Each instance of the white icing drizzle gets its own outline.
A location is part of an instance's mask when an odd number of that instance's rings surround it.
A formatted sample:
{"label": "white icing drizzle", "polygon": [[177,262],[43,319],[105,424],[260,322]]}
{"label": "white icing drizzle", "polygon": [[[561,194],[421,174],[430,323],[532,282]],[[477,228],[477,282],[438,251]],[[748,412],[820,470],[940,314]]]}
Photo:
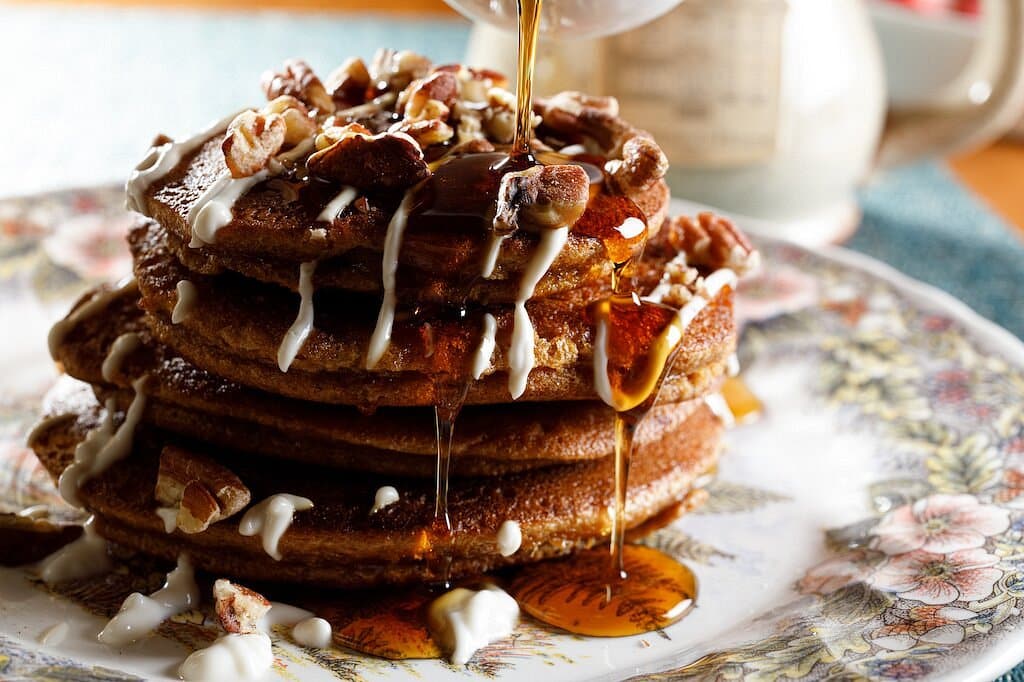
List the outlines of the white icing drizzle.
{"label": "white icing drizzle", "polygon": [[103,379],[109,382],[113,382],[123,363],[124,359],[138,348],[141,344],[141,339],[138,334],[131,332],[127,332],[117,337],[113,343],[101,367],[101,374]]}
{"label": "white icing drizzle", "polygon": [[488,279],[492,276],[496,266],[501,247],[509,235],[492,234],[483,261],[483,265],[481,274],[484,279]]}
{"label": "white icing drizzle", "polygon": [[721,420],[726,427],[732,427],[735,423],[735,418],[727,403],[722,395],[718,393],[706,395],[704,401],[707,406],[717,418]]}
{"label": "white icing drizzle", "polygon": [[[697,282],[697,293],[684,305],[678,311],[676,324],[667,331],[671,335],[669,342],[673,346],[680,341],[691,323],[699,314],[718,294],[727,285],[735,289],[737,282],[737,275],[729,268],[722,268],[712,273],[702,280]],[[608,374],[608,355],[607,351],[608,335],[607,321],[598,318],[596,327],[593,362],[595,389],[601,399],[607,404],[615,408],[616,402]],[[670,287],[661,284],[643,300],[659,303],[668,292]]]}
{"label": "white icing drizzle", "polygon": [[186,220],[193,236],[189,244],[190,248],[198,248],[215,242],[218,231],[232,221],[233,205],[255,185],[279,174],[285,169],[281,161],[292,161],[305,155],[313,149],[314,140],[311,136],[287,152],[280,154],[269,162],[267,168],[251,176],[240,178],[233,178],[227,170],[213,182],[200,196],[188,212]]}
{"label": "white icing drizzle", "polygon": [[266,499],[246,512],[239,525],[239,533],[244,536],[261,535],[263,550],[278,562],[282,557],[278,547],[279,541],[291,524],[295,511],[304,511],[313,508],[313,502],[307,498],[289,494],[276,494]]}
{"label": "white icing drizzle", "polygon": [[75,448],[74,461],[64,470],[59,479],[59,490],[63,498],[77,508],[82,506],[78,493],[80,486],[86,481],[105,471],[109,466],[130,454],[136,428],[141,419],[146,403],[145,384],[147,377],[143,376],[133,382],[135,395],[125,414],[124,421],[115,429],[113,419],[116,407],[112,399],[107,401],[105,413],[101,424],[87,435]]}
{"label": "white icing drizzle", "polygon": [[732,353],[727,359],[726,372],[728,377],[734,377],[738,375],[741,369],[737,353]]}
{"label": "white icing drizzle", "polygon": [[386,507],[398,501],[400,497],[397,489],[391,486],[382,486],[376,491],[374,503],[370,511],[371,514],[375,514]]}
{"label": "white icing drizzle", "polygon": [[315,615],[312,612],[289,604],[278,602],[271,602],[271,607],[259,620],[256,627],[263,632],[270,633],[276,625],[281,625],[292,626],[300,621],[311,618]]}
{"label": "white icing drizzle", "polygon": [[177,519],[178,511],[176,508],[164,507],[160,507],[155,510],[156,515],[161,519],[164,525],[165,533],[169,534],[174,532],[177,528]]}
{"label": "white icing drizzle", "polygon": [[46,585],[53,585],[75,579],[88,577],[108,572],[113,569],[113,564],[107,552],[107,541],[96,533],[94,526],[94,518],[90,517],[83,525],[83,532],[80,537],[42,560],[39,567],[41,578]]}
{"label": "white icing drizzle", "polygon": [[149,596],[136,592],[129,595],[122,604],[119,611],[96,637],[100,642],[115,647],[123,647],[151,634],[160,624],[171,617],[195,607],[199,602],[200,596],[199,589],[195,581],[193,568],[186,554],[179,555],[176,568],[168,574],[163,587]]}
{"label": "white icing drizzle", "polygon": [[406,194],[389,222],[386,234],[382,264],[383,297],[376,325],[369,344],[366,365],[366,369],[371,370],[377,365],[389,347],[394,319],[396,299],[395,294],[395,282],[398,263],[398,259],[412,201],[413,190],[409,190]]}
{"label": "white icing drizzle", "polygon": [[37,504],[24,508],[17,512],[16,516],[35,520],[47,517],[49,514],[49,509],[47,505],[43,504]]}
{"label": "white icing drizzle", "polygon": [[232,178],[228,172],[221,176],[203,193],[189,212],[188,221],[192,234],[189,246],[195,248],[214,243],[218,231],[232,220],[232,210],[236,201],[243,196],[254,186],[271,177],[270,171],[265,169],[251,176],[240,178]]}
{"label": "white icing drizzle", "polygon": [[574,145],[569,145],[560,149],[558,153],[567,156],[573,156],[586,153],[586,148],[581,144],[572,144]]}
{"label": "white icing drizzle", "polygon": [[511,556],[517,552],[521,546],[522,542],[522,534],[520,526],[518,522],[511,520],[506,520],[500,525],[497,535],[497,544],[500,554],[505,557]]}
{"label": "white icing drizzle", "polygon": [[441,596],[430,605],[428,613],[428,624],[433,635],[443,650],[450,653],[450,661],[457,665],[465,665],[479,648],[510,635],[514,630],[518,621],[519,607],[515,600],[504,591],[493,585],[478,591],[462,588],[457,588]]}
{"label": "white icing drizzle", "polygon": [[298,644],[305,647],[320,648],[326,648],[331,644],[333,632],[330,623],[323,618],[313,617],[298,622],[292,629],[292,638]]}
{"label": "white icing drizzle", "polygon": [[263,676],[273,665],[273,657],[271,641],[267,634],[259,632],[248,634],[231,634],[223,635],[206,648],[198,650],[189,655],[178,669],[178,676],[187,682],[222,682],[226,680],[255,680]]}
{"label": "white icing drizzle", "polygon": [[495,339],[497,328],[496,318],[489,313],[485,313],[483,318],[484,324],[483,330],[480,342],[474,355],[472,367],[472,373],[474,380],[479,380],[491,365],[491,361],[496,343]]}
{"label": "white icing drizzle", "polygon": [[317,218],[318,221],[329,222],[333,222],[357,196],[357,189],[346,185],[324,208]]}
{"label": "white icing drizzle", "polygon": [[181,280],[176,284],[177,299],[174,307],[172,311],[171,320],[172,324],[179,324],[185,321],[191,313],[196,303],[198,295],[198,291],[193,283],[187,280]]}
{"label": "white icing drizzle", "polygon": [[530,260],[523,274],[515,304],[512,337],[508,358],[509,370],[509,390],[513,399],[518,399],[525,391],[529,375],[535,363],[534,350],[534,329],[525,306],[526,302],[532,297],[537,285],[547,272],[560,253],[568,238],[569,228],[564,226],[559,228],[541,231],[537,251]]}
{"label": "white icing drizzle", "polygon": [[615,228],[624,239],[632,239],[643,233],[647,228],[646,223],[638,218],[634,217],[629,217],[620,225]]}
{"label": "white icing drizzle", "polygon": [[124,295],[136,292],[138,285],[134,276],[120,281],[113,289],[97,291],[91,298],[53,326],[48,335],[48,348],[52,357],[56,357],[57,351],[72,328],[80,322],[97,314],[113,301]]}
{"label": "white icing drizzle", "polygon": [[277,359],[280,370],[286,372],[303,346],[313,328],[314,321],[313,286],[313,277],[317,264],[316,260],[300,264],[299,281],[300,307],[295,320],[284,336],[278,350]]}
{"label": "white icing drizzle", "polygon": [[148,215],[145,205],[145,193],[149,187],[176,167],[182,159],[197,150],[213,136],[224,132],[232,120],[237,116],[237,112],[209,125],[199,133],[181,142],[169,142],[157,147],[152,147],[147,155],[131,174],[126,184],[126,208]]}
{"label": "white icing drizzle", "polygon": [[37,639],[39,643],[45,646],[57,646],[63,642],[69,631],[69,627],[67,622],[61,622],[51,626],[42,632]]}

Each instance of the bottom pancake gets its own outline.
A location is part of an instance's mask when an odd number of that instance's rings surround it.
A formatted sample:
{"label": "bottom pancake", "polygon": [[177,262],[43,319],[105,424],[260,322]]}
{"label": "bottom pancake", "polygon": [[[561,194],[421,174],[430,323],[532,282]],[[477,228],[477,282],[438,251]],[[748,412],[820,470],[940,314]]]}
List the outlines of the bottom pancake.
{"label": "bottom pancake", "polygon": [[[612,458],[549,467],[495,477],[453,479],[448,505],[454,529],[452,535],[428,537],[424,532],[432,518],[434,495],[432,482],[418,479],[345,472],[305,464],[299,465],[191,443],[145,427],[137,432],[131,454],[80,487],[84,507],[96,515],[98,532],[119,544],[170,560],[186,551],[198,568],[243,580],[296,582],[350,588],[441,580],[440,562],[427,560],[431,541],[436,554],[451,557],[451,576],[455,578],[571,553],[607,540],[613,492]],[[168,444],[215,459],[238,476],[251,492],[253,505],[279,492],[312,499],[313,509],[296,513],[293,523],[280,540],[281,561],[276,561],[263,551],[259,537],[246,537],[237,532],[241,514],[213,524],[200,534],[165,533],[153,495],[161,449]],[[716,464],[722,423],[703,405],[679,427],[637,449],[631,466],[627,528],[643,527],[677,507],[694,491],[694,483]],[[101,421],[101,408],[84,385],[82,390],[66,398],[50,401],[44,420],[29,442],[55,479],[72,462],[75,446]],[[500,556],[496,540],[500,525],[507,520],[517,521],[522,531],[522,547],[510,557]],[[370,511],[377,488],[386,485],[397,488],[400,500],[371,515]]]}

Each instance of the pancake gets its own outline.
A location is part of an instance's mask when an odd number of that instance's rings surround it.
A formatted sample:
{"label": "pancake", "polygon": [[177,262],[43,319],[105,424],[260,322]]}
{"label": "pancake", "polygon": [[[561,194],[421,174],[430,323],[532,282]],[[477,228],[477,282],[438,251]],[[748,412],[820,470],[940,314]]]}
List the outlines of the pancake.
{"label": "pancake", "polygon": [[[85,507],[97,517],[96,529],[111,541],[170,560],[185,550],[199,569],[247,580],[278,581],[349,588],[439,580],[437,563],[425,561],[421,534],[433,511],[434,493],[432,481],[335,471],[307,464],[296,466],[193,443],[144,427],[139,429],[130,455],[80,487]],[[452,484],[448,504],[455,530],[445,541],[435,540],[435,549],[450,554],[452,578],[562,555],[607,540],[607,512],[612,502],[612,461],[605,459],[501,476],[499,485],[493,478],[467,478]],[[169,444],[214,457],[238,476],[252,492],[253,503],[280,492],[301,495],[314,501],[313,510],[298,513],[279,544],[283,559],[276,562],[262,550],[259,539],[238,534],[238,516],[216,523],[199,534],[165,533],[153,495],[160,449]],[[699,478],[714,466],[722,424],[706,407],[700,407],[678,428],[636,450],[631,465],[627,526],[636,528],[685,500]],[[85,390],[52,398],[30,444],[55,480],[71,460],[76,445],[99,423],[100,407]],[[509,519],[519,522],[524,540],[521,549],[510,557],[501,557],[495,545],[499,525]],[[368,514],[376,488],[390,484],[400,491],[401,499],[375,515]]]}
{"label": "pancake", "polygon": [[[93,385],[100,398],[113,397],[124,410],[135,395],[130,385],[135,378],[148,374],[145,421],[166,430],[211,443],[272,457],[389,473],[432,477],[435,472],[436,436],[433,412],[430,408],[381,408],[372,414],[350,407],[289,399],[236,384],[192,366],[150,336],[135,297],[128,295],[113,299],[107,307],[74,323],[57,346],[55,356],[69,375]],[[551,404],[521,402],[504,405],[468,406],[461,413],[453,447],[453,476],[484,475],[536,467],[556,462],[605,457],[613,450],[612,413],[602,402],[580,401]],[[635,435],[638,445],[659,437],[664,430],[677,427],[697,406],[699,399],[680,404],[663,403],[653,409]],[[129,332],[138,334],[143,343],[122,358],[105,380],[101,367],[117,337]]]}
{"label": "pancake", "polygon": [[[315,327],[286,374],[277,367],[277,350],[299,307],[298,297],[281,288],[230,275],[206,276],[190,272],[168,251],[162,230],[152,222],[133,229],[129,237],[147,321],[154,336],[194,364],[227,379],[289,397],[364,406],[398,406],[435,405],[439,381],[467,381],[468,358],[479,344],[482,324],[479,314],[460,319],[437,318],[397,320],[389,349],[374,372],[363,371],[368,343],[377,319],[379,300],[341,292],[326,292],[315,299]],[[537,336],[534,367],[522,399],[527,401],[584,400],[594,398],[592,359],[593,329],[587,315],[587,304],[600,296],[599,292],[578,289],[572,296],[532,300],[527,306]],[[699,396],[720,373],[735,347],[730,290],[725,288],[694,320],[680,344],[677,359],[662,391],[667,401],[678,402]],[[512,332],[512,310],[492,308],[498,327],[491,371],[470,386],[466,404],[508,402],[507,352]],[[196,287],[198,304],[180,325],[171,324],[171,314],[177,302],[176,283],[186,279]],[[665,264],[647,263],[644,271],[660,274]],[[650,251],[661,258],[666,250],[655,245]]]}

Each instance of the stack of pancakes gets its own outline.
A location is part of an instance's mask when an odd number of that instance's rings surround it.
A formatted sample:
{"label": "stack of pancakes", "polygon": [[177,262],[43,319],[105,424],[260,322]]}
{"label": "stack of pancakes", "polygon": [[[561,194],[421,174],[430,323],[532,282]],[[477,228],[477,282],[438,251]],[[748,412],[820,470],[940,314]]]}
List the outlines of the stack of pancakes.
{"label": "stack of pancakes", "polygon": [[[538,247],[538,232],[520,228],[503,241],[491,277],[476,276],[492,234],[428,223],[407,230],[397,252],[394,324],[380,362],[368,362],[368,349],[387,293],[388,239],[405,196],[424,184],[402,183],[368,161],[345,183],[309,172],[303,154],[259,178],[234,203],[214,239],[196,239],[194,216],[227,175],[224,126],[177,148],[162,140],[147,162],[161,164],[159,151],[182,151],[165,173],[134,185],[142,216],[128,236],[134,260],[134,280],[86,293],[51,335],[51,352],[68,375],[51,394],[30,444],[56,480],[71,463],[80,444],[93,431],[118,431],[109,464],[95,469],[71,496],[96,517],[96,531],[118,544],[170,559],[186,551],[196,566],[221,576],[346,587],[436,581],[445,567],[431,557],[447,556],[452,578],[567,554],[608,539],[613,494],[613,412],[595,394],[593,303],[609,293],[609,260],[600,241],[574,230],[525,305],[534,330],[533,367],[515,401],[508,382],[515,300]],[[687,328],[657,404],[639,428],[630,474],[626,525],[647,530],[697,500],[694,485],[715,465],[722,423],[704,402],[725,373],[735,342],[730,287],[718,291]],[[591,180],[589,207],[580,222],[615,219],[615,212],[601,210],[603,198],[628,196],[646,221],[650,237],[637,271],[638,294],[668,285],[675,300],[686,302],[715,268],[742,264],[750,245],[721,241],[731,226],[705,215],[698,221],[665,219],[669,192],[659,176],[640,189],[613,184],[607,163],[603,177]],[[158,511],[158,478],[173,456],[180,472],[212,467],[242,483],[250,506],[280,492],[309,498],[314,507],[298,513],[279,541],[280,560],[265,552],[259,538],[239,534],[240,509],[228,509],[207,478],[194,474],[221,507],[201,531],[181,527],[168,533]],[[320,135],[330,124],[356,121],[379,140],[402,121],[402,97],[434,73],[456,73],[463,97],[475,79],[501,90],[499,75],[417,62],[404,75],[393,52],[370,65],[371,83],[353,102],[350,82],[324,88],[334,104],[307,107]],[[566,163],[630,161],[621,144],[601,139],[606,129],[633,131],[609,107],[572,95],[573,105],[538,104],[537,150],[566,149]],[[448,502],[452,533],[427,535],[434,518],[438,444],[434,407],[453,396],[453,387],[467,390],[454,430]],[[431,175],[453,156],[477,153],[507,141],[492,131],[464,133],[456,113],[470,110],[460,98],[446,119],[456,136],[440,144],[420,144]],[[282,343],[309,312],[314,324],[291,362],[282,359]],[[498,528],[509,519],[520,526],[523,545],[509,557],[497,545]],[[487,325],[486,314],[494,317],[494,347],[478,380],[471,375]],[[326,205],[351,186],[351,200],[332,220],[319,219]],[[371,513],[377,489],[394,486],[400,499]],[[296,84],[291,94],[314,96]]]}

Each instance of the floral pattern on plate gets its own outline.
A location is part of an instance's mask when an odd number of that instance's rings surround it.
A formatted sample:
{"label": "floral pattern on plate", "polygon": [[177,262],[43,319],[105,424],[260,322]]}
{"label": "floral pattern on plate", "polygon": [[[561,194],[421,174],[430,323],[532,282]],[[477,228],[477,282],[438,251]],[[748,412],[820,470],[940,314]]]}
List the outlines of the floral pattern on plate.
{"label": "floral pattern on plate", "polygon": [[[744,284],[738,310],[745,323],[741,351],[745,380],[766,406],[760,419],[733,430],[707,505],[645,540],[691,564],[702,585],[700,608],[679,624],[648,636],[610,640],[571,637],[526,621],[514,637],[482,650],[465,670],[438,661],[388,662],[337,649],[313,650],[293,646],[282,629],[275,643],[275,674],[286,680],[364,680],[416,676],[426,680],[463,678],[540,679],[619,678],[640,672],[638,679],[920,679],[934,677],[987,680],[1024,657],[1024,632],[1018,633],[1024,599],[1024,351],[1018,341],[982,322],[955,302],[853,254],[812,252],[763,240],[764,274]],[[128,264],[119,245],[126,224],[119,191],[103,188],[0,203],[0,293],[9,303],[2,322],[22,324],[23,335],[0,349],[0,386],[0,513],[39,502],[70,516],[22,443],[43,392],[55,375],[45,355],[45,328],[87,284],[115,276]],[[0,630],[0,672],[38,681],[54,677],[100,679],[166,678],[183,655],[216,635],[208,609],[173,618],[128,661],[88,637],[130,591],[155,589],[167,567],[137,556],[125,559],[108,581],[46,589],[27,571],[0,569],[0,593],[8,610]],[[35,642],[37,634],[63,616],[76,623],[75,657]],[[153,649],[159,661],[147,668],[141,651]],[[85,608],[69,616],[72,603]]]}

